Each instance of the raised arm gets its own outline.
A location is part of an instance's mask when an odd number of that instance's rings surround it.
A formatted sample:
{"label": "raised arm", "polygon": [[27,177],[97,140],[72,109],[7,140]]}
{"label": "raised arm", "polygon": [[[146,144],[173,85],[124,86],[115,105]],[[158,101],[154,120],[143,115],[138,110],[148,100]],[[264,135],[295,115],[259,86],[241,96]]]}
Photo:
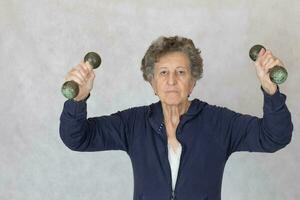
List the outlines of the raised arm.
{"label": "raised arm", "polygon": [[133,108],[128,109],[123,111],[119,111],[110,115],[106,115],[98,117],[88,118],[87,120],[87,105],[86,101],[90,95],[85,99],[80,101],[68,100],[64,103],[63,110],[60,117],[60,136],[65,145],[72,150],[77,151],[93,151],[116,150],[121,150],[129,152],[130,140],[131,142],[130,136],[129,123],[128,121],[133,112]]}
{"label": "raised arm", "polygon": [[90,93],[93,87],[95,76],[93,69],[89,67],[89,63],[82,62],[70,70],[65,78],[65,81],[73,80],[79,84],[79,93],[76,98],[65,101],[60,118],[60,137],[66,146],[75,151],[92,151],[115,150],[123,150],[127,152],[129,151],[129,136],[130,132],[128,128],[128,121],[131,114],[134,109],[128,109],[123,111],[119,111],[110,115],[90,118],[87,119],[87,105],[86,101],[90,97]]}
{"label": "raised arm", "polygon": [[291,142],[293,126],[290,113],[285,103],[287,96],[279,92],[279,87],[273,95],[270,95],[264,91],[261,86],[264,97],[263,114],[262,118],[245,114],[238,113],[227,108],[221,107],[217,109],[215,124],[221,134],[219,136],[223,146],[226,146],[229,155],[234,152],[238,151],[261,152],[274,152],[284,147]]}
{"label": "raised arm", "polygon": [[219,127],[221,143],[226,147],[229,155],[236,151],[265,152],[274,152],[286,146],[291,141],[293,126],[290,113],[286,105],[286,95],[280,93],[278,85],[277,85],[270,80],[269,70],[276,65],[283,66],[283,63],[268,50],[261,49],[258,58],[255,63],[256,70],[258,79],[260,80],[262,93],[264,97],[263,112],[263,118],[248,115],[235,112],[226,108],[218,108],[217,111],[215,123],[217,127]]}

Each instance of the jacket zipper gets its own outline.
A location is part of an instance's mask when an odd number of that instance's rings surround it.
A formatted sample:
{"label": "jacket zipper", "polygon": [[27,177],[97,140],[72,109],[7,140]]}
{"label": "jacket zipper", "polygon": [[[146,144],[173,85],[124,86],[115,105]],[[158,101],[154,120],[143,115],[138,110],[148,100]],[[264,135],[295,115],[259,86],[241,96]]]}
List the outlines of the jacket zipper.
{"label": "jacket zipper", "polygon": [[180,158],[179,166],[177,176],[177,180],[176,181],[174,190],[172,191],[172,195],[175,200],[175,193],[177,184],[179,179],[180,171],[182,163],[182,159],[184,152],[184,147],[182,144],[182,152]]}
{"label": "jacket zipper", "polygon": [[166,143],[165,149],[167,154],[167,158],[169,170],[169,177],[171,181],[169,182],[170,184],[169,183],[170,187],[171,195],[171,200],[175,200],[175,191],[174,191],[176,187],[175,187],[173,191],[172,184],[172,180],[173,182],[172,178],[171,169],[168,157],[168,140]]}
{"label": "jacket zipper", "polygon": [[[178,177],[181,168],[182,162],[182,156],[184,152],[184,148],[182,144],[182,152],[180,158],[179,166],[177,174],[177,178],[174,189],[173,191],[172,184],[172,180],[173,182],[172,178],[171,169],[168,157],[168,140],[166,140],[166,144],[165,148],[167,153],[167,158],[169,169],[169,175],[171,182],[170,180],[171,196],[171,200],[175,200],[176,198],[175,193],[178,180],[179,176]],[[163,126],[164,126],[164,123],[160,124]],[[177,130],[179,129],[176,129],[176,136],[177,134]],[[166,133],[166,128],[165,131]]]}

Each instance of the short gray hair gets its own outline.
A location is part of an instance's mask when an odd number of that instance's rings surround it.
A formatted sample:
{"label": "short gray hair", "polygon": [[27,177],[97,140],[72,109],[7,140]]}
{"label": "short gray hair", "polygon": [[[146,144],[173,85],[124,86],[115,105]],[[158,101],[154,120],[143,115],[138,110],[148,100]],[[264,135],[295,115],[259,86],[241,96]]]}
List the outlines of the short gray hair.
{"label": "short gray hair", "polygon": [[153,41],[146,52],[142,60],[141,69],[143,76],[144,80],[150,82],[154,76],[154,64],[158,61],[160,57],[168,53],[175,52],[180,52],[184,53],[189,57],[192,77],[196,81],[202,78],[203,70],[203,60],[200,54],[202,52],[197,48],[195,47],[192,40],[184,37],[177,36],[169,37],[161,36]]}

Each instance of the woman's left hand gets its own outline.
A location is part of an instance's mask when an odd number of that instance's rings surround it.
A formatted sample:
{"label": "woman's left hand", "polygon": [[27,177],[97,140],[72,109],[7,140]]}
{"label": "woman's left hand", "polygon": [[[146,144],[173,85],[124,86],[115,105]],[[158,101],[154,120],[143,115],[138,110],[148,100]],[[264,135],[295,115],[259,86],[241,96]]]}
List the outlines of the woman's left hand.
{"label": "woman's left hand", "polygon": [[255,62],[256,69],[257,75],[261,83],[264,90],[271,95],[275,93],[277,89],[277,85],[271,81],[269,74],[269,70],[275,66],[277,65],[282,66],[283,66],[283,64],[278,58],[274,56],[270,50],[265,51],[263,48],[262,48],[259,53],[257,60]]}

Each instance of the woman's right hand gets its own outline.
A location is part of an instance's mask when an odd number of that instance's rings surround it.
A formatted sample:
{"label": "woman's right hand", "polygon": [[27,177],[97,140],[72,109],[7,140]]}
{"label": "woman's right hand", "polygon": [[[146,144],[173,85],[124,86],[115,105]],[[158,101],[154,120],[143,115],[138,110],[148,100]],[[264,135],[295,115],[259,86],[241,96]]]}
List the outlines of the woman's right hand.
{"label": "woman's right hand", "polygon": [[95,79],[95,74],[92,67],[87,61],[85,64],[82,60],[78,65],[72,68],[65,77],[65,81],[70,81],[72,80],[79,84],[79,91],[78,95],[72,100],[79,101],[80,101],[86,98],[89,94],[93,87],[94,77]]}

